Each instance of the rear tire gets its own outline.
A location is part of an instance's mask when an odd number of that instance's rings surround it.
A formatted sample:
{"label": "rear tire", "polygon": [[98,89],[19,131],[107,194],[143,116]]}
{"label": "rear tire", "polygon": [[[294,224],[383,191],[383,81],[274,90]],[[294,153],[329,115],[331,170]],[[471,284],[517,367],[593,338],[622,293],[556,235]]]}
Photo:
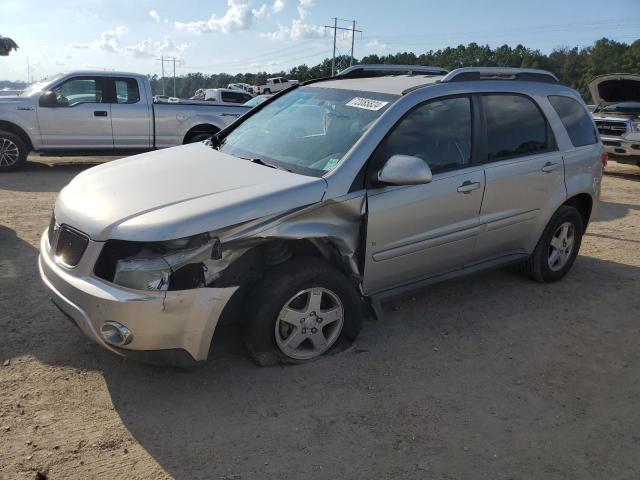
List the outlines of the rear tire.
{"label": "rear tire", "polygon": [[262,366],[281,364],[297,364],[315,360],[331,350],[349,345],[357,336],[361,328],[362,314],[362,301],[356,289],[346,276],[324,261],[314,258],[297,258],[273,268],[249,294],[243,336],[245,345],[255,362]]}
{"label": "rear tire", "polygon": [[26,143],[21,137],[11,132],[0,130],[0,172],[13,171],[21,168],[26,161],[29,150]]}
{"label": "rear tire", "polygon": [[531,256],[521,264],[520,270],[537,281],[543,283],[550,283],[562,279],[568,272],[574,263],[579,251],[584,230],[582,218],[578,210],[573,207],[565,205],[559,208],[550,219]]}

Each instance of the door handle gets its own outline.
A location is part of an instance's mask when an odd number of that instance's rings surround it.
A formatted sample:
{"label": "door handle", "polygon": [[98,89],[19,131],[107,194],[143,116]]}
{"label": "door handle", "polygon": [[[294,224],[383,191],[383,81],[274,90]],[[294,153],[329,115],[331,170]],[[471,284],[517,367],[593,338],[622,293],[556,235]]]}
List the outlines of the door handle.
{"label": "door handle", "polygon": [[561,164],[557,163],[547,162],[541,169],[541,171],[548,173],[549,173],[559,168]]}
{"label": "door handle", "polygon": [[94,116],[99,117],[106,117],[108,116],[108,112],[106,111],[94,111]]}
{"label": "door handle", "polygon": [[470,193],[475,190],[479,188],[481,186],[480,182],[476,182],[466,181],[464,183],[457,188],[457,192],[460,193],[466,193],[464,194]]}

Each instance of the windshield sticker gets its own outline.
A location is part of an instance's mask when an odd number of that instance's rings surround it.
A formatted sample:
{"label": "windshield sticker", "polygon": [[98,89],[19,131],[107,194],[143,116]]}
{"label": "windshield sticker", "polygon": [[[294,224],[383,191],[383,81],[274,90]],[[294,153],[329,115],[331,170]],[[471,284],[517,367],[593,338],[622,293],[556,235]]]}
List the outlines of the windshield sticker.
{"label": "windshield sticker", "polygon": [[327,171],[332,170],[339,161],[341,159],[337,158],[330,158],[325,165],[322,170],[325,171]]}
{"label": "windshield sticker", "polygon": [[389,102],[382,101],[378,100],[359,97],[355,97],[346,104],[347,106],[364,109],[368,110],[377,111],[381,109],[386,106]]}

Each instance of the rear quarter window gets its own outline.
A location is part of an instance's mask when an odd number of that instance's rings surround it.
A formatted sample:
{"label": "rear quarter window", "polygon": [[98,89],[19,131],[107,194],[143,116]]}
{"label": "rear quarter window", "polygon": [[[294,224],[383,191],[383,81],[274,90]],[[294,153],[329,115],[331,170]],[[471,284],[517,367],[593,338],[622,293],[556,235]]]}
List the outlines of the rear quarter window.
{"label": "rear quarter window", "polygon": [[590,116],[586,109],[576,100],[570,97],[562,96],[549,96],[548,99],[554,109],[560,118],[567,132],[574,147],[579,147],[594,144],[598,142],[597,134]]}

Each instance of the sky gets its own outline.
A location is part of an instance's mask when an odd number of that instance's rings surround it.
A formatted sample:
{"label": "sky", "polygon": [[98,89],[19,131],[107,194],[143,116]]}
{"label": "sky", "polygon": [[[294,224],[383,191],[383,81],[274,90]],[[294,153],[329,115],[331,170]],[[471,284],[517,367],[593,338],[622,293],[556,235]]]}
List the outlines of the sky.
{"label": "sky", "polygon": [[[333,24],[333,17],[339,17],[338,26],[348,28],[356,21],[355,48],[355,56],[413,51],[417,53],[473,41],[491,46],[523,44],[546,53],[559,46],[587,46],[602,37],[629,43],[640,38],[640,0],[538,0],[531,2],[508,0],[398,0],[385,2],[369,0],[183,0],[60,0],[56,2],[31,0],[0,0],[0,35],[12,38],[21,48],[7,57],[0,57],[0,80],[37,80],[60,72],[81,69],[121,70],[152,74],[161,72],[160,56],[175,57],[177,75],[200,71],[206,73],[276,71],[304,63],[311,66],[332,55],[333,33],[324,26]],[[351,46],[351,33],[340,31],[337,40],[338,53],[349,54]],[[174,65],[166,62],[165,67],[170,74]]]}

